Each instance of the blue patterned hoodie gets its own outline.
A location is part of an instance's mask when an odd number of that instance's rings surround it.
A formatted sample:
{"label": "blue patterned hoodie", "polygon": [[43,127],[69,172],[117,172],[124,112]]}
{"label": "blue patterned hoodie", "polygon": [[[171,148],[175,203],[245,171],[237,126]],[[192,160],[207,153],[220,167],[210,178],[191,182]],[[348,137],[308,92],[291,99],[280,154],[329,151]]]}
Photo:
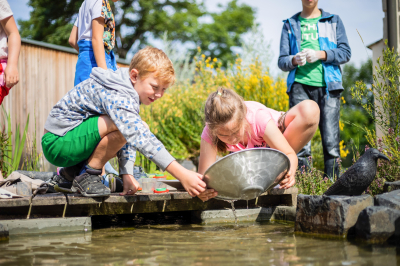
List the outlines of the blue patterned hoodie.
{"label": "blue patterned hoodie", "polygon": [[[327,57],[326,61],[322,61],[325,82],[327,85],[327,91],[338,90],[343,91],[342,80],[340,65],[349,62],[351,55],[351,51],[343,23],[338,15],[334,15],[324,11],[321,9],[322,14],[317,24],[319,38],[320,50],[326,51]],[[297,66],[293,66],[292,59],[300,51],[301,43],[301,24],[299,18],[300,12],[290,18],[283,21],[284,23],[281,36],[280,45],[280,53],[278,61],[278,67],[283,71],[290,71],[290,72],[287,78],[287,92],[290,92],[292,84],[294,83]]]}
{"label": "blue patterned hoodie", "polygon": [[129,174],[133,175],[133,168],[137,150],[152,161],[163,170],[173,161],[175,160],[165,148],[163,144],[155,137],[153,133],[144,126],[139,114],[140,110],[140,105],[139,96],[133,86],[129,77],[129,72],[128,68],[121,68],[115,71],[109,69],[105,70],[96,66],[92,71],[90,78],[80,83],[67,93],[52,109],[45,123],[45,129],[54,134],[59,136],[63,136],[69,131],[80,125],[84,120],[92,116],[104,115],[108,115],[118,128],[127,141],[126,145],[119,151],[117,155],[119,160],[119,174]]}

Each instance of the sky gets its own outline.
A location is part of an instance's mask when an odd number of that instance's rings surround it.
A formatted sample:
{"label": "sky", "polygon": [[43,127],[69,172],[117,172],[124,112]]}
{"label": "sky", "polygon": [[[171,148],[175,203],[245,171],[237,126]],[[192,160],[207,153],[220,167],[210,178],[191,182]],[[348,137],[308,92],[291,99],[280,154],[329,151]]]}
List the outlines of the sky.
{"label": "sky", "polygon": [[[382,0],[319,0],[319,7],[330,13],[339,15],[343,22],[352,52],[352,56],[350,62],[358,66],[367,60],[372,54],[368,48],[366,52],[365,46],[383,38],[383,20],[384,14],[382,10]],[[270,43],[273,56],[270,66],[271,73],[275,75],[281,73],[277,66],[277,62],[279,54],[280,37],[283,24],[282,20],[289,18],[302,9],[301,0],[238,0],[239,4],[244,3],[248,4],[256,9],[256,22],[260,25],[266,41]],[[28,0],[8,0],[9,3],[16,19],[29,19],[29,13],[31,8],[27,6]],[[218,4],[226,5],[230,0],[204,0],[209,11],[219,11]],[[361,34],[362,41],[357,31]]]}

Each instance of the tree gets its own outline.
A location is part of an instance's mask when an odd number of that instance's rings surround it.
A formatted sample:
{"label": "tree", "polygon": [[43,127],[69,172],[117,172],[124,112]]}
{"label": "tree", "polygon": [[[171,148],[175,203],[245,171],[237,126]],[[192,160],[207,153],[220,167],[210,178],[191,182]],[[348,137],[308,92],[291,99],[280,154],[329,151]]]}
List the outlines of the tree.
{"label": "tree", "polygon": [[[132,47],[139,49],[150,43],[152,39],[160,39],[166,31],[169,39],[192,47],[193,53],[199,45],[206,56],[217,57],[225,62],[234,58],[232,48],[241,46],[241,35],[250,30],[254,22],[255,9],[245,4],[238,4],[237,0],[233,0],[225,6],[219,5],[221,12],[208,12],[203,2],[199,2],[195,0],[122,0],[113,6],[116,22],[116,52],[121,58],[125,58]],[[30,14],[30,19],[25,21],[19,20],[21,36],[32,39],[60,45],[68,46],[68,38],[80,6],[83,0],[29,0],[28,5],[33,8]]]}

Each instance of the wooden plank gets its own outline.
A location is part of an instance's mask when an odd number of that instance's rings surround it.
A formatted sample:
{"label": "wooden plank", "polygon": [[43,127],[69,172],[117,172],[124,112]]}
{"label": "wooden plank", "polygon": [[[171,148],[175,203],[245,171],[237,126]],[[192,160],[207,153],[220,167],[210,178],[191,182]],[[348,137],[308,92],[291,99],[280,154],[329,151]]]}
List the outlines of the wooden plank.
{"label": "wooden plank", "polygon": [[29,201],[30,197],[23,197],[23,198],[5,199],[0,199],[0,207],[14,207],[29,206]]}
{"label": "wooden plank", "polygon": [[67,202],[66,198],[63,193],[48,193],[50,194],[37,195],[33,198],[32,203],[33,206],[46,206],[61,205],[65,205]]}

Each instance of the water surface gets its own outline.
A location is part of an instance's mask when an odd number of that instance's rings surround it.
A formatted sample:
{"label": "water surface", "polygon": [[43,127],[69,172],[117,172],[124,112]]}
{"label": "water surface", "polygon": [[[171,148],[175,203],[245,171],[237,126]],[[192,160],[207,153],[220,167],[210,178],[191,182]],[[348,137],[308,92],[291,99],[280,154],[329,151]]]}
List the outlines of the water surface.
{"label": "water surface", "polygon": [[138,226],[134,228],[114,228],[100,229],[85,233],[40,235],[19,237],[11,237],[8,242],[0,242],[0,265],[158,265],[397,265],[398,259],[396,247],[377,245],[362,245],[343,240],[322,239],[295,235],[293,231],[293,223],[284,223],[270,222],[261,224],[241,224],[237,227],[233,225],[154,225]]}

